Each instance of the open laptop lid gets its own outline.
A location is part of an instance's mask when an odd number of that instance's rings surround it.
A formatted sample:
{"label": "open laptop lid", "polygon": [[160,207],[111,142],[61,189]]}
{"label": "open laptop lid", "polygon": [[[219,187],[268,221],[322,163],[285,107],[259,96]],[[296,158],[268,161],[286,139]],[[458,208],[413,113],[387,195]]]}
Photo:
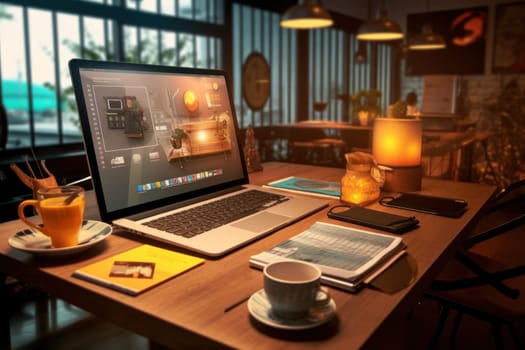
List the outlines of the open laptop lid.
{"label": "open laptop lid", "polygon": [[[109,221],[143,212],[244,184],[249,182],[242,149],[238,135],[238,126],[224,71],[73,59],[69,63],[90,170],[102,220]],[[176,129],[184,130],[184,136],[180,144],[171,137]]]}

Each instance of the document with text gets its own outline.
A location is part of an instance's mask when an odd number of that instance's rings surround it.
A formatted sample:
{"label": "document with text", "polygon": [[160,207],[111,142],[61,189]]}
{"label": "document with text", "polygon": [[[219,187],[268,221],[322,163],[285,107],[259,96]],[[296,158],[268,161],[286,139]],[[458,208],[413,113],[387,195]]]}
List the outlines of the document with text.
{"label": "document with text", "polygon": [[359,289],[364,281],[386,267],[404,253],[405,246],[401,237],[394,236],[343,226],[320,222],[316,222],[306,230],[269,250],[250,257],[250,265],[257,268],[262,268],[268,263],[281,260],[292,259],[310,262],[319,266],[323,273],[322,280],[325,284],[335,286],[350,291],[355,291]]}

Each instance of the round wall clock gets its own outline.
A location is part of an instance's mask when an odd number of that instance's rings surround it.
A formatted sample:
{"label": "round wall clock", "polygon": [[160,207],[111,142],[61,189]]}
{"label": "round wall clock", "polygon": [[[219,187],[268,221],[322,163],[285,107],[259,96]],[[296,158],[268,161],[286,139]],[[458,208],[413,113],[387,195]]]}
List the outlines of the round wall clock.
{"label": "round wall clock", "polygon": [[258,52],[254,52],[247,57],[243,65],[242,74],[242,82],[243,96],[248,106],[253,110],[259,110],[263,108],[269,97],[270,93],[270,67],[264,56]]}

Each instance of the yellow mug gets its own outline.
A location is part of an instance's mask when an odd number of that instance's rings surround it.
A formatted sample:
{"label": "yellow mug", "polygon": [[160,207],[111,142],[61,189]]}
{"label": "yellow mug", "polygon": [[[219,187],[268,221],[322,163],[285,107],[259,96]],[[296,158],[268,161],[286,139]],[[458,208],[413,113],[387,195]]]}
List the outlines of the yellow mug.
{"label": "yellow mug", "polygon": [[[20,203],[18,210],[18,216],[24,223],[50,237],[53,248],[60,248],[78,245],[78,238],[82,225],[85,207],[85,192],[83,188],[78,186],[57,186],[59,187],[42,188],[37,191],[36,195],[37,199],[26,200]],[[27,205],[35,207],[36,211],[42,219],[42,225],[37,225],[25,217],[24,209]]]}

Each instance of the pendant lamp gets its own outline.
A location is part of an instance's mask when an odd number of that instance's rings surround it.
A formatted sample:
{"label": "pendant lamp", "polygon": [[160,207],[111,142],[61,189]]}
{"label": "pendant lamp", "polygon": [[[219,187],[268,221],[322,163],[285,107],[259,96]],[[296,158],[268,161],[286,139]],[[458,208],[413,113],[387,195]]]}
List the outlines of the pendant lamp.
{"label": "pendant lamp", "polygon": [[311,29],[328,27],[333,25],[333,21],[328,11],[320,5],[312,3],[312,0],[304,0],[304,2],[293,6],[287,9],[282,18],[280,23],[281,27],[293,29]]}
{"label": "pendant lamp", "polygon": [[366,43],[362,41],[358,41],[358,49],[356,53],[354,58],[356,63],[362,63],[366,62],[367,57],[366,53],[367,49],[366,47]]}
{"label": "pendant lamp", "polygon": [[411,50],[431,50],[442,49],[446,48],[446,43],[444,39],[441,35],[434,33],[430,24],[425,24],[422,28],[422,32],[409,41],[408,48]]}
{"label": "pendant lamp", "polygon": [[383,9],[380,18],[373,20],[369,20],[365,22],[359,27],[357,35],[357,40],[370,41],[382,41],[397,40],[403,38],[404,34],[402,33],[400,25],[389,18],[387,14],[387,11]]}

